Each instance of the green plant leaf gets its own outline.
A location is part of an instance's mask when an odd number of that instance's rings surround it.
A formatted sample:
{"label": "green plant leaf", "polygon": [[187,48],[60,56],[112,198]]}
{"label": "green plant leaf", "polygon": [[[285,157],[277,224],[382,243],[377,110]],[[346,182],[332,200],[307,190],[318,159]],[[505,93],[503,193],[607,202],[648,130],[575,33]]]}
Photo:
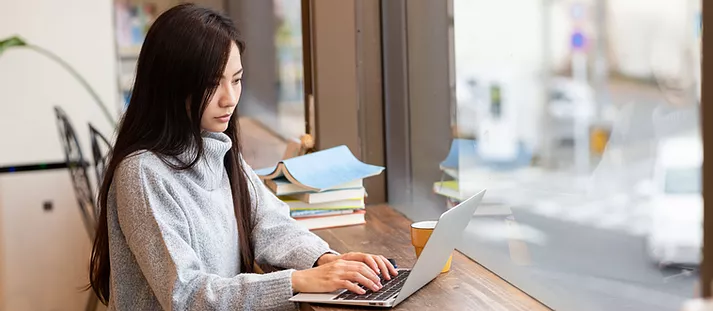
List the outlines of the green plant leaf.
{"label": "green plant leaf", "polygon": [[26,46],[27,44],[23,39],[18,36],[11,36],[13,37],[6,38],[2,40],[0,40],[0,55],[1,55],[8,49],[14,47],[22,46]]}

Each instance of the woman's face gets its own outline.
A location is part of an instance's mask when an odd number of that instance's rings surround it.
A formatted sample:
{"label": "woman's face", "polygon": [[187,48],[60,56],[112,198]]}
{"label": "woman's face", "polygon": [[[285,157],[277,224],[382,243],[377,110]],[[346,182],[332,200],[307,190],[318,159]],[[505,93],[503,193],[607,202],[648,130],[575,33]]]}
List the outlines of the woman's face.
{"label": "woman's face", "polygon": [[242,84],[243,68],[238,47],[233,42],[225,69],[214,94],[206,106],[201,119],[201,128],[206,131],[215,132],[224,132],[227,128],[236,107],[242,91]]}

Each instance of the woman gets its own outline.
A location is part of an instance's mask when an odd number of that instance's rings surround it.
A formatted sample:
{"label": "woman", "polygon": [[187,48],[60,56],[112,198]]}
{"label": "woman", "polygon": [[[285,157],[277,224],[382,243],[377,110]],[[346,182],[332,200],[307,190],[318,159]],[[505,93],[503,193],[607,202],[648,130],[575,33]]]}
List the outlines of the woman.
{"label": "woman", "polygon": [[[384,278],[397,274],[394,268],[383,256],[355,253],[341,255],[331,251],[326,243],[290,219],[287,207],[267,190],[241,156],[237,118],[234,113],[241,92],[243,71],[240,57],[244,47],[232,22],[218,13],[189,4],[173,7],[159,17],[149,30],[138,61],[135,83],[129,105],[121,123],[112,156],[99,194],[100,218],[91,258],[90,285],[109,310],[175,310],[294,309],[295,305],[287,300],[296,292],[327,292],[343,288],[359,293],[364,292],[355,282],[378,291],[380,285],[378,274],[384,270]],[[266,264],[287,269],[269,274],[254,274],[253,263]]]}

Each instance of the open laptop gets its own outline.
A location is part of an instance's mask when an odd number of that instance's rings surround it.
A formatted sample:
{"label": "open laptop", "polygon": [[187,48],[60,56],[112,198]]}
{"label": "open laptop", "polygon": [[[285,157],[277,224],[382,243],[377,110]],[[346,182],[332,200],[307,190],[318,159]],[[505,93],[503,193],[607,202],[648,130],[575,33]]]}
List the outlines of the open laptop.
{"label": "open laptop", "polygon": [[464,231],[484,196],[485,189],[476,194],[453,208],[443,213],[440,217],[435,228],[416,263],[412,269],[398,269],[399,274],[388,281],[382,279],[383,288],[376,293],[366,288],[366,293],[361,295],[344,290],[328,293],[301,293],[292,297],[289,301],[331,304],[389,307],[394,307],[435,278],[439,275],[443,267],[454,250],[456,245],[460,240]]}

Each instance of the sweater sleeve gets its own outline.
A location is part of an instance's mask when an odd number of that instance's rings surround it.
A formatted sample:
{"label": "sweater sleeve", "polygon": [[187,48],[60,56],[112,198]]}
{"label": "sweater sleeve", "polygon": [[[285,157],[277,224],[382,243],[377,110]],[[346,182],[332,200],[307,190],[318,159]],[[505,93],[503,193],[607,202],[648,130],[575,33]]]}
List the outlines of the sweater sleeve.
{"label": "sweater sleeve", "polygon": [[208,273],[202,267],[202,263],[191,246],[191,237],[185,213],[172,195],[164,180],[135,157],[124,161],[119,167],[114,179],[116,192],[118,220],[122,231],[128,233],[126,241],[152,291],[164,310],[258,310],[295,309],[295,304],[287,300],[293,295],[291,280],[292,270],[287,270],[266,274],[240,274],[234,277],[228,278]]}
{"label": "sweater sleeve", "polygon": [[253,237],[256,261],[260,263],[264,263],[283,268],[291,268],[300,270],[314,267],[320,256],[326,253],[339,254],[330,249],[328,244],[319,237],[301,225],[289,215],[289,206],[274,195],[264,184],[248,164],[244,161],[242,162],[249,177],[249,182],[255,201]]}

